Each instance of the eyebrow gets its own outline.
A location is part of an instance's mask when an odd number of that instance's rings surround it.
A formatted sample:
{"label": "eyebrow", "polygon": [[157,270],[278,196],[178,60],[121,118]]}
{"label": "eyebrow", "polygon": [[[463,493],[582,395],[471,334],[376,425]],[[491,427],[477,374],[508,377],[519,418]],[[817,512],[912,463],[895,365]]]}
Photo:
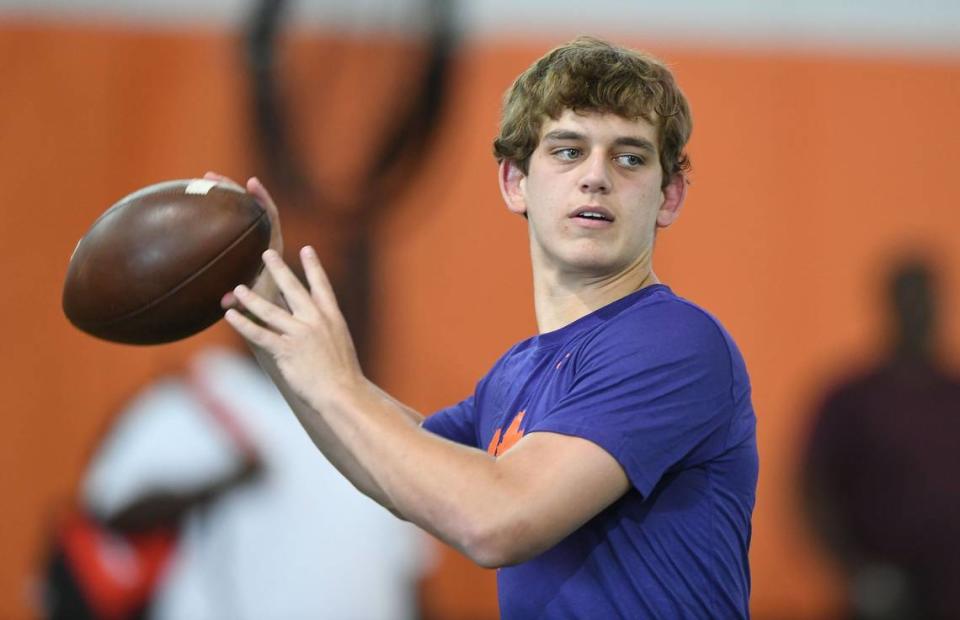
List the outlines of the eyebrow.
{"label": "eyebrow", "polygon": [[[636,136],[619,136],[614,141],[614,145],[619,146],[632,146],[652,153],[656,153],[656,146],[648,139]],[[560,141],[567,140],[586,140],[586,135],[575,131],[558,129],[551,131],[544,135],[543,140],[556,140]]]}

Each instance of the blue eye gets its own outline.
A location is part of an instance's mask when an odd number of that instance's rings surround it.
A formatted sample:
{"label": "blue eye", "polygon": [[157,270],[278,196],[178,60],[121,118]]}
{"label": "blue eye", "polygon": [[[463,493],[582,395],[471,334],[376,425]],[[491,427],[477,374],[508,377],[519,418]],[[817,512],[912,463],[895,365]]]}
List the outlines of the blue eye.
{"label": "blue eye", "polygon": [[580,149],[572,147],[565,147],[553,151],[553,155],[559,159],[566,161],[571,161],[576,159],[580,154]]}
{"label": "blue eye", "polygon": [[617,161],[622,165],[633,168],[641,166],[646,162],[643,158],[637,155],[633,154],[623,154],[616,157]]}

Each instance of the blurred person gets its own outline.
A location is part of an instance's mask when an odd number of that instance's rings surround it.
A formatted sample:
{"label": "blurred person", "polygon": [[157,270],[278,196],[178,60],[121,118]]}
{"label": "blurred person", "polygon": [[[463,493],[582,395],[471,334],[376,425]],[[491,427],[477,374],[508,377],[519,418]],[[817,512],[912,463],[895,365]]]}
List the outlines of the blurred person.
{"label": "blurred person", "polygon": [[942,359],[936,274],[927,261],[911,258],[895,266],[887,285],[887,355],[881,362],[837,384],[827,393],[817,411],[805,461],[805,496],[813,524],[827,548],[846,571],[851,617],[862,619],[960,619],[960,457],[960,377]]}
{"label": "blurred person", "polygon": [[271,382],[248,357],[226,349],[208,349],[191,361],[189,372],[160,379],[132,400],[97,451],[82,484],[81,503],[87,515],[85,523],[73,523],[64,546],[68,552],[53,569],[60,580],[47,586],[47,618],[113,620],[140,618],[180,620],[276,620],[321,619],[391,620],[416,617],[416,582],[423,569],[427,542],[418,531],[354,491],[309,443]]}
{"label": "blurred person", "polygon": [[737,347],[716,319],[660,282],[652,268],[655,232],[675,222],[686,196],[688,161],[684,148],[692,127],[688,105],[669,70],[653,57],[583,36],[546,54],[518,78],[505,98],[500,134],[494,144],[505,205],[528,226],[538,334],[513,346],[478,383],[474,395],[427,418],[387,395],[364,376],[335,298],[315,252],[308,246],[299,253],[308,284],[305,288],[281,259],[283,243],[276,207],[256,178],[246,184],[272,214],[274,234],[264,276],[251,288],[239,287],[225,296],[226,319],[249,343],[315,444],[358,489],[392,511],[447,542],[484,567],[497,567],[502,618],[741,618],[749,616],[749,545],[758,469],[754,417],[746,368]]}

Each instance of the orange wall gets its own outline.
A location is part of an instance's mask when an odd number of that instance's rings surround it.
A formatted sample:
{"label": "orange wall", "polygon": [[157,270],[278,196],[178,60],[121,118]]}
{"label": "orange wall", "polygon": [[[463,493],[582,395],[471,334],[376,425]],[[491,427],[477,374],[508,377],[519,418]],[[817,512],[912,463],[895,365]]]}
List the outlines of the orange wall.
{"label": "orange wall", "polygon": [[[951,165],[960,146],[960,62],[804,56],[662,48],[652,49],[670,61],[693,104],[696,123],[691,149],[695,170],[686,210],[677,226],[661,235],[657,261],[660,278],[720,316],[742,347],[754,381],[762,464],[752,555],[757,618],[819,618],[837,605],[836,575],[816,550],[798,515],[793,486],[799,450],[816,390],[833,371],[869,352],[877,324],[875,284],[890,251],[908,242],[936,249],[948,266],[960,263],[960,200]],[[27,582],[48,513],[74,486],[90,444],[112,409],[152,375],[174,366],[200,345],[229,339],[222,326],[181,344],[155,348],[131,348],[98,342],[71,329],[59,310],[60,285],[72,246],[100,211],[128,191],[149,183],[215,169],[237,177],[257,173],[246,106],[246,85],[234,37],[221,33],[135,33],[113,29],[0,22],[0,185],[2,192],[0,247],[8,261],[2,311],[7,333],[0,378],[4,398],[0,429],[0,492],[6,516],[0,534],[0,618],[27,618]],[[380,229],[377,257],[377,373],[388,390],[424,411],[463,397],[498,354],[534,329],[524,226],[500,205],[489,150],[502,89],[551,42],[472,46],[462,51],[442,137]],[[477,573],[445,553],[441,570],[426,588],[431,610],[448,618],[489,617],[496,613],[491,572]],[[335,141],[311,141],[337,150],[341,162],[356,156],[370,123],[346,129],[361,109],[375,118],[390,95],[372,96],[374,59],[364,72],[341,80],[356,80],[360,98],[340,102],[341,134]],[[958,307],[960,271],[948,275],[949,306]],[[319,84],[304,80],[298,87],[316,94]],[[960,326],[952,325],[949,338],[960,344]],[[307,69],[317,53],[294,60]],[[322,130],[305,124],[306,135]]]}

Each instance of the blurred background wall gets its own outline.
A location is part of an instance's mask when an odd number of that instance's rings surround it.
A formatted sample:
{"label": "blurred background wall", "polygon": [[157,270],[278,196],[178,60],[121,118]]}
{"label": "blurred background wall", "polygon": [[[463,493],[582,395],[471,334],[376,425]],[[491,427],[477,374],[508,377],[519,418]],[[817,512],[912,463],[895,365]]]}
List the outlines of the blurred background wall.
{"label": "blurred background wall", "polygon": [[[891,258],[908,247],[931,252],[944,269],[945,317],[960,306],[960,198],[954,165],[960,145],[960,5],[953,2],[783,2],[739,1],[615,2],[474,0],[454,6],[461,42],[453,58],[452,88],[434,146],[409,173],[409,181],[375,230],[373,368],[385,388],[425,413],[462,398],[505,347],[535,330],[524,224],[501,207],[490,150],[501,95],[514,76],[545,50],[582,31],[650,50],[669,61],[693,106],[695,126],[692,142],[693,183],[681,222],[658,239],[657,272],[675,291],[709,308],[725,323],[742,348],[753,378],[761,454],[761,473],[752,547],[753,609],[757,618],[825,618],[840,606],[837,570],[817,546],[802,516],[796,488],[799,457],[822,386],[876,353],[881,325],[878,287]],[[98,214],[124,194],[149,183],[216,170],[240,179],[260,172],[252,126],[250,79],[240,43],[254,5],[247,1],[3,0],[0,4],[0,248],[6,263],[3,296],[4,354],[0,360],[0,495],[4,516],[0,536],[0,618],[30,618],[31,581],[47,521],[76,485],[87,455],[109,415],[147,380],[178,366],[199,347],[232,340],[222,324],[181,344],[137,349],[96,341],[71,328],[60,311],[60,288],[72,247]],[[391,106],[391,94],[379,91],[392,68],[382,57],[419,24],[418,13],[397,4],[323,2],[297,2],[287,57],[288,93],[306,153],[318,161],[317,182],[337,186],[340,172],[363,148],[368,122]],[[474,569],[447,549],[425,589],[427,610],[441,618],[495,618],[493,573]],[[354,63],[327,83],[324,62]],[[960,350],[960,325],[952,323],[946,335],[953,352]],[[295,238],[324,226],[313,220]]]}

